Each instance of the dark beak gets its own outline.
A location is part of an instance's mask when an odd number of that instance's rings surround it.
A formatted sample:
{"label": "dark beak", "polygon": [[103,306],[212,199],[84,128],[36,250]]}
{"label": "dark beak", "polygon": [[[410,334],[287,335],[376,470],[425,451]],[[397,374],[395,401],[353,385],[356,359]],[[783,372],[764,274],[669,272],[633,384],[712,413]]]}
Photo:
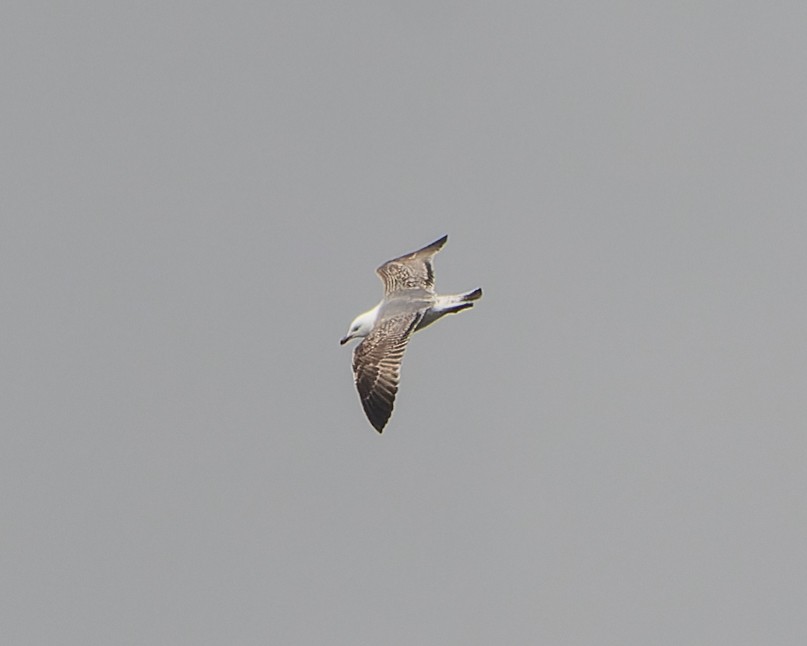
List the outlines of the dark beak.
{"label": "dark beak", "polygon": [[348,336],[344,336],[340,341],[340,345],[344,345],[346,343],[350,340],[350,337]]}

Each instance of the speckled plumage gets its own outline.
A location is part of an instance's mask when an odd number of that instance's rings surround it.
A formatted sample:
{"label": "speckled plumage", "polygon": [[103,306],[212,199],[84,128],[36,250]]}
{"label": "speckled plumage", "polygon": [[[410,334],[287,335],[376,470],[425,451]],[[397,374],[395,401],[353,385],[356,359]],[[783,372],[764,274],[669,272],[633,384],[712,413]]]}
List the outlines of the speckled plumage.
{"label": "speckled plumage", "polygon": [[348,335],[342,339],[342,344],[353,338],[365,337],[353,352],[353,369],[355,382],[364,411],[374,428],[381,433],[391,416],[400,378],[400,366],[407,343],[415,331],[422,329],[448,313],[455,313],[471,307],[482,294],[481,288],[465,294],[441,296],[435,294],[432,260],[448,239],[446,235],[426,247],[386,262],[376,270],[384,285],[384,299],[374,308],[356,318],[351,325]]}

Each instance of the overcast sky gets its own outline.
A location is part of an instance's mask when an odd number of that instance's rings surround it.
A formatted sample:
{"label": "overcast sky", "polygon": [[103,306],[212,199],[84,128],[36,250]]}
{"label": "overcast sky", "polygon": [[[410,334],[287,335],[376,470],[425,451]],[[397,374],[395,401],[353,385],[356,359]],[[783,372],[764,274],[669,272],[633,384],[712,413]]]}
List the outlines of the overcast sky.
{"label": "overcast sky", "polygon": [[[807,6],[802,2],[698,2],[172,2],[10,2],[1,16],[2,118],[0,268],[2,299],[0,446],[0,639],[4,644],[147,645],[369,644],[742,645],[807,643],[807,338],[807,85]],[[405,356],[396,411],[381,437],[368,425],[353,387],[349,349],[337,344],[352,319],[381,298],[376,266],[448,233],[449,241],[435,262],[441,292],[486,291],[477,307],[416,334]]]}

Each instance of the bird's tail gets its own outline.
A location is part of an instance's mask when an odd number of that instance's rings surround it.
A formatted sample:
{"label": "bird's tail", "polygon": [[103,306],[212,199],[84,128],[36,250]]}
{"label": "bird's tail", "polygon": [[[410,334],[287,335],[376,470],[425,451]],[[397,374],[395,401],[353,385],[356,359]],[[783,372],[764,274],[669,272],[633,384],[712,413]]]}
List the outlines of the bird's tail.
{"label": "bird's tail", "polygon": [[482,297],[482,291],[481,287],[462,295],[461,298],[466,302],[478,300]]}
{"label": "bird's tail", "polygon": [[482,290],[478,288],[472,291],[463,294],[449,295],[442,295],[438,296],[434,306],[427,311],[418,325],[416,329],[421,330],[447,314],[454,314],[473,307],[475,301],[482,297]]}
{"label": "bird's tail", "polygon": [[443,301],[440,305],[440,309],[445,313],[457,313],[473,306],[473,302],[481,298],[483,293],[480,287],[472,291],[462,294],[447,296],[442,297]]}

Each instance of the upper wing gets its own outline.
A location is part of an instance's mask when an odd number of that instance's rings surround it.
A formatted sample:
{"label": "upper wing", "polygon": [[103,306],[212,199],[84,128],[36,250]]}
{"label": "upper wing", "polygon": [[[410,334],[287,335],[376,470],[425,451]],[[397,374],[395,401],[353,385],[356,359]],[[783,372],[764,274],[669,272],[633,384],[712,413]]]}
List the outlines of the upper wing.
{"label": "upper wing", "polygon": [[374,428],[381,433],[392,413],[395,398],[398,388],[401,361],[407,343],[423,314],[418,311],[412,313],[395,316],[378,322],[370,334],[355,348],[353,356],[353,368],[356,385],[364,411]]}
{"label": "upper wing", "polygon": [[385,296],[404,290],[421,289],[434,293],[434,276],[432,264],[432,258],[443,246],[447,240],[447,235],[419,250],[386,262],[377,269],[377,273],[383,282],[385,289]]}

